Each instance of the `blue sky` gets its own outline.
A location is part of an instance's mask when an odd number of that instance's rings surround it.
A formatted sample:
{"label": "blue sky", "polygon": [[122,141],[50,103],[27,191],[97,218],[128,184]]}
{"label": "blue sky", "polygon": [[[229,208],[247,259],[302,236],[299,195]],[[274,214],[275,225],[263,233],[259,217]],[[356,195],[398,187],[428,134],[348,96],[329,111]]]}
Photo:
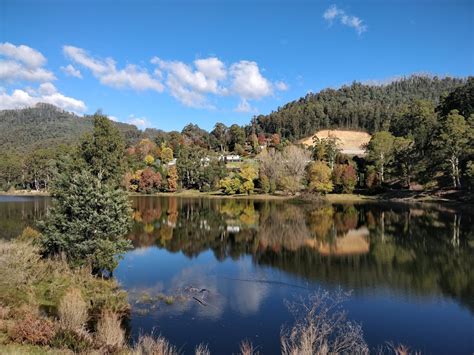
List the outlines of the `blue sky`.
{"label": "blue sky", "polygon": [[168,130],[180,130],[190,121],[210,130],[216,122],[246,124],[255,114],[271,112],[287,102],[327,87],[336,87],[356,81],[384,83],[397,77],[414,73],[460,76],[474,75],[474,1],[381,1],[269,1],[190,1],[44,1],[0,0],[0,108],[24,107],[43,100],[78,113],[92,113],[99,109],[121,121],[136,123],[140,128],[153,127]]}

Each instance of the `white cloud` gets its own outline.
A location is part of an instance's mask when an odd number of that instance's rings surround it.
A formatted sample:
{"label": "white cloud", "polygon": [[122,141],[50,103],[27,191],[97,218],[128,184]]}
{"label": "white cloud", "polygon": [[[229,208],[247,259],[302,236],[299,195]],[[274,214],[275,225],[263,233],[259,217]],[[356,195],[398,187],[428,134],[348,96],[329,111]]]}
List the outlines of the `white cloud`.
{"label": "white cloud", "polygon": [[289,87],[288,86],[285,82],[281,81],[277,81],[276,83],[275,81],[275,85],[274,83],[276,89],[280,91],[284,91],[288,90]]}
{"label": "white cloud", "polygon": [[76,69],[73,65],[70,64],[65,67],[63,66],[60,67],[63,72],[68,76],[70,76],[78,78],[82,78],[82,74],[81,74],[80,70]]}
{"label": "white cloud", "polygon": [[250,61],[242,61],[233,64],[230,68],[230,73],[232,77],[232,91],[234,92],[244,99],[259,99],[272,94],[272,85],[270,81],[261,75],[260,70],[256,62]]}
{"label": "white cloud", "polygon": [[213,57],[209,57],[211,58],[195,60],[195,65],[198,70],[206,76],[211,79],[219,80],[226,79],[227,73],[224,63],[217,58]]}
{"label": "white cloud", "polygon": [[166,61],[154,56],[150,62],[158,66],[160,75],[166,74],[166,83],[172,95],[187,106],[202,108],[212,108],[212,105],[208,104],[206,94],[212,94],[221,95],[225,93],[226,89],[220,85],[220,81],[225,79],[227,75],[227,71],[224,63],[217,58],[213,57],[195,60],[194,63],[195,70],[191,66],[179,61]]}
{"label": "white cloud", "polygon": [[[63,46],[64,55],[74,62],[90,70],[93,74],[102,84],[117,88],[130,88],[138,91],[151,90],[161,92],[166,88],[172,96],[185,105],[190,107],[212,109],[216,109],[210,102],[211,95],[219,96],[230,95],[237,96],[242,100],[237,109],[241,111],[246,111],[251,107],[248,101],[258,99],[272,95],[274,90],[288,90],[287,84],[280,81],[274,83],[263,76],[257,63],[252,61],[241,61],[234,63],[227,67],[225,63],[216,57],[198,59],[189,64],[180,61],[164,60],[154,56],[150,61],[155,67],[151,72],[145,68],[132,64],[128,64],[123,69],[118,69],[115,61],[111,58],[102,59],[94,57],[85,50],[81,48],[70,46]],[[63,70],[72,73],[75,68],[70,65]]]}
{"label": "white cloud", "polygon": [[7,82],[24,81],[42,82],[55,80],[56,79],[53,73],[43,68],[43,67],[46,62],[46,58],[38,51],[30,47],[23,45],[17,46],[7,42],[3,43],[0,43],[0,79]]}
{"label": "white cloud", "polygon": [[119,120],[116,116],[108,115],[108,117],[111,121],[118,122]]}
{"label": "white cloud", "polygon": [[348,14],[343,10],[338,8],[336,5],[333,5],[324,12],[323,17],[325,20],[331,23],[335,20],[339,20],[341,24],[353,28],[359,35],[367,31],[367,27],[364,23],[359,17]]}
{"label": "white cloud", "polygon": [[46,58],[38,51],[30,47],[23,45],[16,46],[10,43],[6,42],[4,43],[0,43],[0,55],[12,59],[12,60],[21,62],[27,66],[31,68],[37,68],[43,66],[46,62]]}
{"label": "white cloud", "polygon": [[91,70],[93,74],[102,84],[117,88],[130,88],[138,91],[153,90],[158,92],[162,92],[164,88],[158,77],[152,75],[145,69],[133,64],[129,64],[123,69],[117,69],[116,63],[112,58],[100,59],[94,58],[87,53],[84,49],[71,46],[63,46],[63,53],[71,60]]}
{"label": "white cloud", "polygon": [[145,117],[135,117],[133,114],[129,116],[127,123],[132,124],[142,129],[146,128],[150,126],[150,124],[149,120]]}
{"label": "white cloud", "polygon": [[256,108],[252,107],[248,101],[249,100],[244,99],[241,99],[238,105],[235,109],[234,111],[239,112],[246,113],[253,112],[257,112]]}
{"label": "white cloud", "polygon": [[40,102],[52,104],[66,110],[78,113],[84,112],[87,108],[83,101],[66,96],[57,91],[56,87],[51,83],[42,83],[37,90],[31,89],[27,91],[26,90],[16,89],[10,95],[5,91],[0,92],[0,109],[14,109],[34,106],[35,105]]}
{"label": "white cloud", "polygon": [[10,60],[0,60],[0,80],[11,82],[20,80],[38,82],[51,81],[56,79],[53,73],[45,69],[41,68],[34,68],[23,65],[22,63]]}

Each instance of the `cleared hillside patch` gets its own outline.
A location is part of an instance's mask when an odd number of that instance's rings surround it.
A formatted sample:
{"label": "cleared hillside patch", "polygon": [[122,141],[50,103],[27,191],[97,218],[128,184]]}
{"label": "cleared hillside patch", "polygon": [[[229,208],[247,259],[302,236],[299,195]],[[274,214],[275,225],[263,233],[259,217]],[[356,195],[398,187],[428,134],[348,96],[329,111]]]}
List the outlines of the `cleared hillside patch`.
{"label": "cleared hillside patch", "polygon": [[361,156],[365,155],[365,151],[364,147],[371,140],[371,135],[366,132],[359,131],[345,130],[320,130],[313,135],[309,137],[304,138],[299,141],[300,144],[304,144],[306,146],[313,146],[313,137],[316,136],[320,139],[328,138],[329,136],[333,136],[339,139],[339,147],[344,154]]}

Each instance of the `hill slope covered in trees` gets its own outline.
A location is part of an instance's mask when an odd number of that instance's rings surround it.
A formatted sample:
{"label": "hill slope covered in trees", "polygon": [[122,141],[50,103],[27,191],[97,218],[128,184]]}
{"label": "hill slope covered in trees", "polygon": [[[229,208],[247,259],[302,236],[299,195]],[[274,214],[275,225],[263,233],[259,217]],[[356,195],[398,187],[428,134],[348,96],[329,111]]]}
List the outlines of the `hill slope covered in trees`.
{"label": "hill slope covered in trees", "polygon": [[354,129],[367,131],[371,133],[384,129],[389,129],[392,121],[402,114],[414,100],[423,100],[430,101],[436,106],[442,98],[467,81],[463,79],[447,77],[443,78],[415,75],[383,85],[368,85],[356,82],[348,86],[344,86],[338,89],[325,89],[318,93],[309,93],[304,97],[289,103],[267,115],[259,115],[253,119],[252,124],[255,130],[267,133],[278,133],[284,138],[292,140],[299,139],[313,134],[318,130],[326,128]]}
{"label": "hill slope covered in trees", "polygon": [[[36,148],[49,148],[61,145],[74,145],[83,134],[91,130],[93,125],[93,119],[89,116],[80,117],[74,114],[60,109],[52,105],[40,103],[33,107],[14,110],[4,110],[0,111],[0,151],[7,151],[11,150],[24,153],[28,152]],[[122,123],[115,123],[127,140],[132,141],[140,138],[140,132],[135,126]]]}

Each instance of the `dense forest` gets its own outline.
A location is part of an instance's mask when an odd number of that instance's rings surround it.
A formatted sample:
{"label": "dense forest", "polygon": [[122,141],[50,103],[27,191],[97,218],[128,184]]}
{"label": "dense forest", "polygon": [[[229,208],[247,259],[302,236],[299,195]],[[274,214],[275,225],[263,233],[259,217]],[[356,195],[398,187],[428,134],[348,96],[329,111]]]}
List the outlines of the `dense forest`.
{"label": "dense forest", "polygon": [[[290,103],[266,116],[257,116],[246,126],[218,124],[209,132],[191,123],[180,131],[167,132],[157,129],[138,130],[135,126],[113,122],[124,139],[123,186],[132,192],[151,193],[158,191],[173,192],[182,189],[197,189],[201,191],[221,191],[226,194],[262,192],[295,194],[303,190],[321,193],[336,191],[349,193],[356,189],[379,191],[387,188],[427,190],[435,190],[441,188],[470,189],[474,188],[474,77],[464,79],[412,76],[384,85],[367,85],[356,83],[336,90],[327,89]],[[39,104],[31,108],[0,111],[0,189],[48,189],[51,180],[58,171],[58,162],[73,151],[81,137],[91,131],[95,115],[79,117],[47,104]],[[323,128],[351,129],[369,131],[372,135],[364,157],[343,155],[336,138],[315,140],[312,148],[302,147],[297,140],[310,135]],[[229,154],[237,154],[241,162],[228,164],[224,157]]]}
{"label": "dense forest", "polygon": [[424,76],[410,76],[385,85],[368,85],[356,82],[348,86],[344,86],[338,89],[325,89],[318,93],[309,93],[304,97],[289,103],[268,115],[259,115],[252,120],[252,126],[258,131],[269,133],[278,133],[284,138],[292,140],[312,135],[316,131],[323,128],[332,128],[364,130],[372,133],[384,129],[388,129],[393,126],[393,121],[402,114],[413,101],[420,100],[425,100],[438,105],[442,97],[446,96],[456,88],[464,84],[467,80],[447,77],[443,78]]}
{"label": "dense forest", "polygon": [[[53,148],[60,145],[67,145],[76,144],[82,135],[92,129],[93,124],[93,120],[91,116],[87,116],[81,117],[69,112],[63,110],[51,104],[40,103],[35,106],[22,109],[12,110],[0,110],[0,151],[6,151],[29,152],[34,149],[43,148]],[[114,122],[126,139],[130,140],[137,139],[141,133],[135,126],[123,123]]]}

